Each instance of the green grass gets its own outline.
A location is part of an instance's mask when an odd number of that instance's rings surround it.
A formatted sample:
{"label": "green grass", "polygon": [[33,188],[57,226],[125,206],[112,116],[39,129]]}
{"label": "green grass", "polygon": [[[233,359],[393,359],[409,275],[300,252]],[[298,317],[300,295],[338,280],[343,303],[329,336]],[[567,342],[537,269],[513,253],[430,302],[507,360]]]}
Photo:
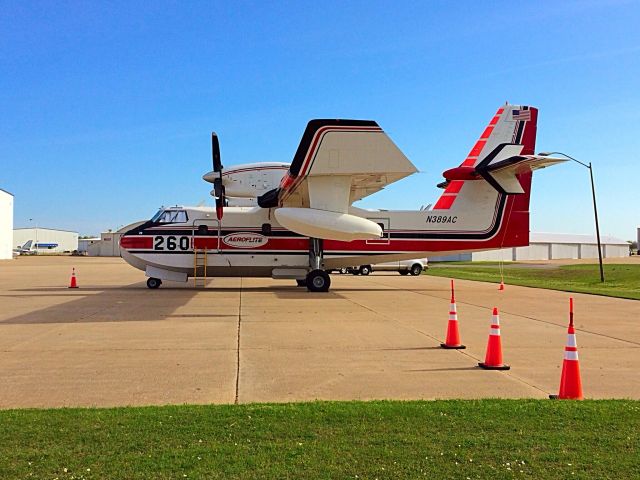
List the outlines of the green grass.
{"label": "green grass", "polygon": [[[509,284],[574,292],[594,294],[633,299],[640,299],[640,265],[618,264],[604,265],[605,283],[600,282],[599,265],[570,265],[554,267],[521,267],[517,264],[505,265],[504,272],[505,283]],[[425,274],[452,278],[500,283],[499,265],[475,265],[471,264],[467,266],[460,265],[443,267],[432,266]]]}
{"label": "green grass", "polygon": [[0,411],[0,478],[64,479],[217,478],[349,478],[370,479],[425,478],[532,478],[640,478],[640,402],[619,400],[573,402],[567,401],[505,400],[458,401],[320,402],[293,404],[259,404],[232,406],[182,406],[100,409],[16,410]]}

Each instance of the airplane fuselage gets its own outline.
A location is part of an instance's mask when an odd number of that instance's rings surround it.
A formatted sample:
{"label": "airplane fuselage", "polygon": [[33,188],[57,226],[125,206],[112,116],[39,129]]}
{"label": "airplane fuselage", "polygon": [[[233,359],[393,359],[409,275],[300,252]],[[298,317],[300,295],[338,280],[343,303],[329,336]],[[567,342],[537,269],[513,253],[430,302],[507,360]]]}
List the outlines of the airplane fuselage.
{"label": "airplane fuselage", "polygon": [[[279,273],[292,269],[306,272],[309,268],[310,239],[281,227],[271,210],[258,207],[226,207],[221,221],[217,221],[215,209],[208,207],[174,207],[171,211],[180,211],[176,222],[165,223],[148,221],[130,231],[121,238],[122,257],[129,263],[153,276],[173,280],[184,280],[194,275],[194,251],[207,251],[206,276],[232,276],[277,277]],[[453,253],[465,251],[523,245],[528,244],[528,235],[505,235],[507,212],[513,200],[497,193],[485,183],[478,183],[467,188],[476,188],[475,203],[471,209],[462,199],[458,207],[445,210],[399,211],[350,209],[350,213],[377,223],[382,227],[383,235],[380,239],[345,241],[323,240],[323,268],[330,269],[413,258],[445,252]],[[519,221],[517,215],[511,221],[516,227]],[[165,272],[174,272],[179,275],[169,276]]]}

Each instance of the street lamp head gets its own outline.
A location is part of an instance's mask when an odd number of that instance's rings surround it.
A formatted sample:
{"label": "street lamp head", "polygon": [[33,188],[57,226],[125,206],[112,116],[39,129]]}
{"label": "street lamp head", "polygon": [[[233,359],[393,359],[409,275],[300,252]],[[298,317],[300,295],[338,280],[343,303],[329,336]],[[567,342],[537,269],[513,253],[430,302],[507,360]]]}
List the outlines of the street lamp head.
{"label": "street lamp head", "polygon": [[549,156],[553,154],[554,153],[556,152],[539,152],[538,155],[541,156]]}

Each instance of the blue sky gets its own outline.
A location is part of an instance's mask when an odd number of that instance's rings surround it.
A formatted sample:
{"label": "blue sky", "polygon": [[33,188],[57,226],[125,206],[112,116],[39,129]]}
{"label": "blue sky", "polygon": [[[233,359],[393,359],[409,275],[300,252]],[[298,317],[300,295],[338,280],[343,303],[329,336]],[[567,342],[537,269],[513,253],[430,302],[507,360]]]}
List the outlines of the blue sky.
{"label": "blue sky", "polygon": [[[209,135],[213,129],[219,133],[224,165],[256,161],[291,161],[307,120],[321,117],[375,119],[422,172],[395,184],[359,204],[368,208],[416,208],[436,200],[442,171],[460,163],[498,106],[506,101],[540,107],[537,150],[560,150],[594,166],[602,232],[632,240],[638,223],[638,188],[640,137],[640,3],[619,1],[507,2],[359,2],[32,2],[0,1],[0,187],[15,194],[15,226],[28,226],[30,217],[41,226],[67,228],[89,235],[151,216],[160,205],[211,203],[210,188],[200,177],[211,168]],[[533,231],[584,233],[594,232],[588,171],[576,164],[566,164],[535,174],[531,210]]]}

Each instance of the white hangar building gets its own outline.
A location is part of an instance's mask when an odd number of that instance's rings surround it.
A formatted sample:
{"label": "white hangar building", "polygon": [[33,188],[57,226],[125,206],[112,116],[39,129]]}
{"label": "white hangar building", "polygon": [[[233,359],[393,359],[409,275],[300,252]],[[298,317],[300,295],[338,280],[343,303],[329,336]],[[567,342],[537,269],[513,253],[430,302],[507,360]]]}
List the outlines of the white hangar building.
{"label": "white hangar building", "polygon": [[[542,233],[530,232],[530,245],[526,247],[516,247],[446,256],[429,258],[432,261],[519,261],[538,260],[598,258],[597,240],[595,235],[550,233]],[[603,258],[629,257],[630,246],[628,242],[611,236],[601,236],[601,242]]]}
{"label": "white hangar building", "polygon": [[80,238],[78,242],[78,251],[84,253],[88,253],[89,250],[93,248],[93,245],[99,243],[97,242],[101,242],[99,237],[94,237],[92,238]]}
{"label": "white hangar building", "polygon": [[0,189],[0,259],[12,259],[13,241],[13,216],[14,198],[12,194],[4,190]]}
{"label": "white hangar building", "polygon": [[141,224],[145,221],[138,221],[120,228],[118,231],[110,231],[101,233],[100,239],[87,246],[87,254],[91,256],[119,257],[121,255],[119,242],[123,234]]}
{"label": "white hangar building", "polygon": [[31,249],[39,253],[58,253],[71,252],[78,249],[78,232],[59,230],[39,227],[33,228],[18,228],[13,230],[13,248],[24,245],[31,240]]}

